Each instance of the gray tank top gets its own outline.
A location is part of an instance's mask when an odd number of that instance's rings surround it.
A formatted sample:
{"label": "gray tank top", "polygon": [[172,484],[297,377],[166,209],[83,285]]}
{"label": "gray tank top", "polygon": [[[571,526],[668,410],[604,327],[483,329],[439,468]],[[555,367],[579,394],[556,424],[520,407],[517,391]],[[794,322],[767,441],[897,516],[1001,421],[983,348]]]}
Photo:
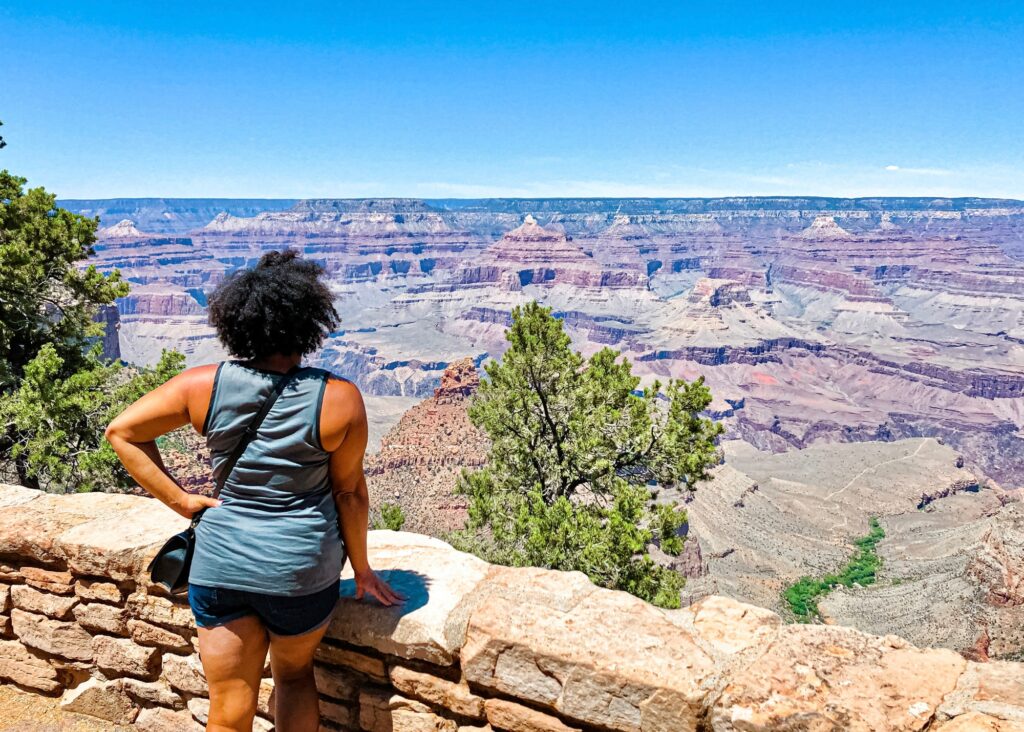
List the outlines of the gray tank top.
{"label": "gray tank top", "polygon": [[[225,481],[220,497],[223,505],[207,510],[196,528],[196,543],[189,581],[196,585],[289,596],[312,594],[337,581],[344,561],[344,551],[328,471],[329,456],[320,443],[320,413],[328,372],[308,367],[296,375],[267,414],[260,429]],[[203,432],[211,453],[214,478],[219,478],[236,443],[282,374],[255,369],[232,360],[219,365]]]}

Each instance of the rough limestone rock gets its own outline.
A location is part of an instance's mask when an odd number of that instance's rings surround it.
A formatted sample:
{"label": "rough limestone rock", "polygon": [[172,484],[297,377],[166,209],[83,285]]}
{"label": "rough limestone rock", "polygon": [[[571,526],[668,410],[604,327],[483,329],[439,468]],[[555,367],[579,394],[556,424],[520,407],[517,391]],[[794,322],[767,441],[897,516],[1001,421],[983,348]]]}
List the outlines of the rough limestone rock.
{"label": "rough limestone rock", "polygon": [[358,675],[346,669],[336,668],[328,668],[318,664],[314,668],[315,677],[318,690],[321,695],[337,700],[346,701],[353,701],[357,699],[361,681]]}
{"label": "rough limestone rock", "polygon": [[197,655],[185,656],[180,656],[172,654],[165,654],[162,658],[162,674],[172,687],[191,695],[208,696],[208,689],[200,661]]}
{"label": "rough limestone rock", "polygon": [[100,718],[119,724],[131,724],[138,716],[139,708],[124,690],[119,683],[90,678],[67,692],[62,699],[60,706],[65,711],[78,713]]}
{"label": "rough limestone rock", "polygon": [[455,722],[438,716],[426,705],[386,691],[364,691],[360,696],[359,705],[359,727],[366,732],[389,732],[400,730],[404,732],[456,732],[457,726]]}
{"label": "rough limestone rock", "polygon": [[[973,730],[1020,731],[1024,721],[1024,663],[968,661],[949,650],[919,649],[898,637],[871,635],[841,626],[787,626],[773,612],[713,595],[681,610],[661,610],[623,593],[596,588],[583,574],[491,566],[433,539],[390,532],[371,532],[371,559],[410,599],[401,608],[383,609],[375,602],[341,598],[330,637],[317,649],[315,670],[325,730],[361,728],[366,732],[613,732],[721,732]],[[0,567],[0,602],[13,591],[10,628],[14,640],[0,640],[0,680],[49,694],[64,691],[66,704],[86,713],[125,720],[141,707],[134,727],[155,732],[200,730],[209,690],[194,646],[195,632],[188,607],[130,579],[111,581],[94,565],[83,576],[57,559],[41,568],[39,555],[60,553],[70,516],[79,528],[92,523],[76,497],[68,497],[73,507],[0,487],[1,525],[25,527],[25,511],[57,532],[53,538],[38,524],[31,540],[0,535],[0,544],[34,546],[35,556],[4,555],[9,563]],[[264,677],[259,689],[256,730],[270,730],[274,693],[272,680]],[[139,536],[134,549],[122,544],[113,560],[122,575],[153,539]],[[59,619],[23,607],[60,614],[68,602],[75,620]],[[54,507],[55,521],[41,515],[40,505]],[[166,534],[178,523],[171,519],[158,533]],[[78,557],[92,556],[90,548],[80,545]],[[110,506],[101,501],[87,504],[104,511]]]}
{"label": "rough limestone rock", "polygon": [[136,592],[129,596],[127,603],[129,615],[150,623],[167,626],[177,630],[191,631],[193,624],[191,610],[187,605],[175,603],[165,598]]}
{"label": "rough limestone rock", "polygon": [[36,567],[22,567],[21,572],[26,584],[39,590],[57,594],[72,594],[74,590],[73,578],[71,573],[43,569]]}
{"label": "rough limestone rock", "polygon": [[108,633],[121,636],[128,635],[128,628],[125,618],[126,611],[122,608],[110,605],[98,603],[91,603],[75,606],[74,617],[80,625],[90,631]]}
{"label": "rough limestone rock", "polygon": [[260,683],[257,700],[257,714],[273,719],[276,700],[275,685],[272,678],[263,678]]}
{"label": "rough limestone rock", "polygon": [[160,657],[157,649],[138,645],[131,640],[106,636],[96,636],[93,640],[94,657],[96,665],[105,672],[119,676],[128,675],[151,680],[158,673],[160,666]]}
{"label": "rough limestone rock", "polygon": [[517,703],[501,699],[489,699],[485,702],[487,720],[494,728],[511,732],[579,732],[579,728],[568,726],[555,717]]}
{"label": "rough limestone rock", "polygon": [[353,669],[378,681],[387,681],[387,675],[384,663],[381,659],[327,643],[322,643],[317,649],[315,657],[319,661],[336,666]]}
{"label": "rough limestone rock", "polygon": [[55,692],[63,687],[58,671],[44,659],[33,653],[18,641],[0,641],[0,680],[48,693]]}
{"label": "rough limestone rock", "polygon": [[426,536],[384,531],[370,532],[368,548],[374,559],[374,569],[389,583],[408,598],[402,606],[376,608],[372,615],[365,612],[366,604],[353,599],[354,585],[350,564],[343,571],[342,596],[326,637],[356,645],[367,646],[404,658],[418,659],[444,665],[453,664],[458,647],[459,631],[448,626],[460,599],[474,588],[487,574],[488,565],[483,561],[452,550],[448,544]]}
{"label": "rough limestone rock", "polygon": [[208,721],[210,706],[209,700],[201,697],[196,697],[188,701],[187,707],[195,720],[205,725]]}
{"label": "rough limestone rock", "polygon": [[929,724],[946,695],[954,690],[967,662],[960,655],[944,649],[920,650],[895,637],[880,638],[867,636],[851,629],[825,626],[790,626],[762,654],[736,670],[713,708],[714,728],[724,730],[758,730],[783,729],[798,724],[824,729],[921,730]]}
{"label": "rough limestone rock", "polygon": [[[505,569],[488,579],[495,593],[472,611],[461,656],[464,673],[471,684],[548,707],[570,718],[622,731],[691,729],[697,726],[707,685],[712,684],[716,669],[712,657],[702,649],[680,616],[671,615],[623,592],[600,592],[576,572],[554,577],[542,571]],[[628,632],[607,618],[628,618]]]}
{"label": "rough limestone rock", "polygon": [[135,642],[141,645],[155,647],[180,653],[188,653],[192,652],[191,634],[182,633],[169,630],[138,619],[134,618],[127,621],[128,633]]}
{"label": "rough limestone rock", "polygon": [[[188,520],[170,511],[158,501],[147,501],[140,505],[134,502],[123,508],[132,508],[128,513],[113,511],[95,514],[98,518],[80,524],[60,535],[57,543],[70,569],[80,574],[102,576],[118,581],[133,579],[145,579],[145,568],[160,546],[172,535],[186,528]],[[86,496],[102,494],[80,494]]]}
{"label": "rough limestone rock", "polygon": [[11,617],[14,633],[26,645],[49,654],[76,661],[93,661],[92,636],[77,624],[55,620],[14,608]]}
{"label": "rough limestone rock", "polygon": [[185,702],[182,696],[174,690],[164,681],[149,682],[131,678],[124,678],[117,681],[124,691],[134,699],[147,705],[157,705],[177,710],[185,707]]}
{"label": "rough limestone rock", "polygon": [[1024,732],[1024,722],[1018,722],[1004,719],[976,712],[970,712],[944,724],[940,724],[936,729],[946,732]]}
{"label": "rough limestone rock", "polygon": [[[33,561],[46,564],[63,563],[67,558],[59,541],[61,536],[78,526],[91,522],[110,520],[98,518],[105,516],[116,516],[122,525],[108,524],[108,533],[121,534],[133,522],[119,515],[132,507],[138,509],[143,508],[134,496],[97,493],[58,495],[39,493],[23,501],[23,494],[17,493],[12,498],[17,502],[18,511],[0,510],[0,555],[17,556],[23,561]],[[100,552],[94,552],[94,556],[101,557]]]}
{"label": "rough limestone rock", "polygon": [[152,708],[142,710],[135,723],[135,729],[141,732],[202,732],[204,726],[194,720],[189,710],[173,711],[161,708]]}
{"label": "rough limestone rock", "polygon": [[716,654],[727,657],[752,648],[756,648],[771,640],[782,626],[781,618],[769,610],[739,603],[722,597],[712,596],[701,600],[690,607],[689,611],[693,613],[693,627],[702,641]]}
{"label": "rough limestone rock", "polygon": [[[3,483],[0,483],[0,509],[7,509],[21,506],[44,496],[40,491],[21,486]],[[7,510],[2,513],[10,513]]]}
{"label": "rough limestone rock", "polygon": [[114,604],[118,604],[122,603],[124,599],[124,595],[116,584],[99,580],[81,579],[75,585],[75,593],[81,600],[103,602]]}
{"label": "rough limestone rock", "polygon": [[78,602],[77,597],[69,596],[55,595],[43,592],[26,585],[11,587],[11,598],[15,607],[28,612],[42,614],[55,619],[67,619],[71,617],[73,609]]}
{"label": "rough limestone rock", "polygon": [[1024,727],[1024,711],[1021,707],[1021,702],[1024,698],[1024,664],[1004,662],[974,663],[970,662],[958,681],[956,689],[945,697],[936,717],[940,720],[947,720],[951,718],[955,721],[972,714],[979,714],[1017,723]]}
{"label": "rough limestone rock", "polygon": [[[322,699],[320,703],[320,708],[321,718],[347,729],[351,727],[355,727],[358,721],[358,712],[347,706],[327,700]],[[321,726],[321,730],[332,729]]]}
{"label": "rough limestone rock", "polygon": [[414,698],[451,710],[460,715],[477,719],[484,719],[484,699],[472,693],[466,685],[396,664],[390,668],[390,682],[396,689]]}

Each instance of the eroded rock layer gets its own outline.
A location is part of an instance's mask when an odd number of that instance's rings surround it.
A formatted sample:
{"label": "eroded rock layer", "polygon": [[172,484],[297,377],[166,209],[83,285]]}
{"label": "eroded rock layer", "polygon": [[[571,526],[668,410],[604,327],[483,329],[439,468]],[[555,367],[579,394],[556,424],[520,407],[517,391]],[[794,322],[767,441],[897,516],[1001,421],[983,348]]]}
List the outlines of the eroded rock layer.
{"label": "eroded rock layer", "polygon": [[355,380],[369,395],[429,398],[447,364],[469,354],[476,362],[501,354],[511,307],[535,298],[553,306],[584,353],[609,344],[627,354],[644,378],[705,375],[716,397],[715,413],[727,420],[731,434],[770,452],[836,442],[939,436],[955,447],[982,476],[1016,488],[1024,467],[1024,202],[984,199],[881,199],[739,198],[691,199],[418,201],[410,199],[290,202],[162,201],[64,202],[70,207],[104,219],[97,264],[122,269],[134,289],[120,304],[120,353],[127,361],[152,362],[166,345],[180,348],[194,364],[223,357],[205,318],[205,296],[225,275],[272,248],[295,247],[327,268],[344,322],[319,355],[317,362]]}

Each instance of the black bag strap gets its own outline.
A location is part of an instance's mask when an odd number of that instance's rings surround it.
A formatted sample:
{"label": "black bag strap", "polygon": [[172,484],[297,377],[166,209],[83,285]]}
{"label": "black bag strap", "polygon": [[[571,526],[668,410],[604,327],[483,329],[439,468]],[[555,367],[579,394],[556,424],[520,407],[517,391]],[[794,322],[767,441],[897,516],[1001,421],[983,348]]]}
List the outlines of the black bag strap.
{"label": "black bag strap", "polygon": [[[264,401],[260,409],[251,420],[226,462],[220,476],[217,480],[212,497],[217,498],[239,459],[256,436],[265,418],[286,387],[303,368],[295,366],[282,376],[275,385],[271,393]],[[193,516],[192,525],[194,529],[205,509]]]}

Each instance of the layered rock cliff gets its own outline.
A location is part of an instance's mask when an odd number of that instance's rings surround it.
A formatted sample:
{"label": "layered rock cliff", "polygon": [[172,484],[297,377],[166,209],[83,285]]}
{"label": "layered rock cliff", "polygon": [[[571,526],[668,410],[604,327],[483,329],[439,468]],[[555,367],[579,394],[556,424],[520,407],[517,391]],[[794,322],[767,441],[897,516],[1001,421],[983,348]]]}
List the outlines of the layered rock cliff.
{"label": "layered rock cliff", "polygon": [[[895,636],[876,637],[843,627],[784,625],[775,613],[715,596],[678,611],[663,611],[626,594],[596,588],[580,573],[492,566],[426,536],[371,531],[370,558],[376,568],[409,598],[401,608],[354,601],[351,574],[343,573],[342,592],[326,639],[316,653],[323,729],[360,729],[368,732],[502,730],[507,732],[578,731],[658,732],[784,730],[1024,730],[1024,663],[973,663],[950,651],[918,648]],[[161,542],[186,523],[157,502],[139,497],[92,494],[55,496],[3,485],[0,495],[0,679],[43,694],[61,695],[64,708],[152,731],[199,730],[208,708],[206,684],[195,649],[195,633],[188,607],[146,582],[144,567]],[[271,730],[273,681],[262,679],[256,729]]]}
{"label": "layered rock cliff", "polygon": [[535,297],[554,308],[583,353],[609,344],[628,355],[644,379],[703,375],[722,404],[743,405],[721,410],[731,434],[772,452],[824,443],[940,437],[960,451],[976,471],[1008,487],[1017,487],[1024,472],[1024,325],[1024,269],[1019,242],[1024,234],[1024,203],[981,199],[910,199],[736,198],[677,200],[420,201],[407,199],[284,203],[156,201],[68,202],[75,209],[105,216],[96,262],[101,269],[120,268],[135,288],[120,304],[120,353],[129,362],[152,362],[166,345],[182,349],[194,364],[223,357],[205,318],[205,296],[229,271],[254,263],[266,249],[292,246],[326,266],[344,323],[317,358],[374,395],[430,397],[448,363],[469,354],[477,363],[504,351],[504,326],[511,308]]}

